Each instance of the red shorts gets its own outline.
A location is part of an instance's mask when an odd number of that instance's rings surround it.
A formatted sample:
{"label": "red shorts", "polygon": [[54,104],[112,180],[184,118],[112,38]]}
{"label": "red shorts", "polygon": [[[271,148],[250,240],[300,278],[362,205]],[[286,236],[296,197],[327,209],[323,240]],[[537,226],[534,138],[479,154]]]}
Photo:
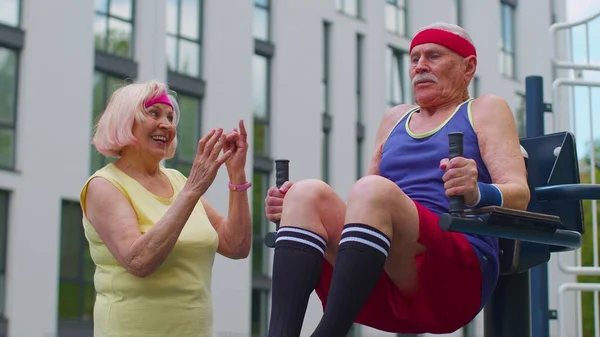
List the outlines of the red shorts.
{"label": "red shorts", "polygon": [[[458,330],[470,322],[480,310],[482,287],[482,273],[479,260],[472,246],[463,234],[443,231],[439,227],[438,221],[439,217],[423,206],[415,202],[419,216],[420,233],[418,242],[427,247],[427,251],[415,257],[418,270],[418,290],[415,298],[409,299],[402,295],[384,271],[355,322],[383,331],[398,333],[448,333]],[[333,271],[331,264],[324,259],[322,276],[315,290],[325,308]]]}

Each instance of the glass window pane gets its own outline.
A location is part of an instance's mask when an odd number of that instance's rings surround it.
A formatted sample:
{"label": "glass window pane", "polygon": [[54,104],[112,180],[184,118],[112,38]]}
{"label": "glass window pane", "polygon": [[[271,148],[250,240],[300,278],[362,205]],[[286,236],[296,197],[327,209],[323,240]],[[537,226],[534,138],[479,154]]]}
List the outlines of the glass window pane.
{"label": "glass window pane", "polygon": [[108,27],[108,51],[116,55],[124,57],[131,57],[131,48],[132,28],[132,24],[113,18],[109,18]]}
{"label": "glass window pane", "polygon": [[253,150],[255,155],[268,155],[268,126],[265,122],[258,120],[255,117],[254,124],[254,137]]}
{"label": "glass window pane", "polygon": [[397,8],[393,5],[387,4],[385,6],[385,23],[386,27],[389,31],[396,32],[396,12]]}
{"label": "glass window pane", "polygon": [[167,64],[170,70],[174,71],[178,71],[177,66],[177,40],[175,37],[167,36],[166,39],[166,52]]}
{"label": "glass window pane", "polygon": [[398,67],[398,59],[395,54],[392,58],[391,71],[392,81],[391,86],[392,84],[392,101],[397,104],[401,104],[402,100],[401,86],[400,82],[401,80],[400,75],[400,71]]}
{"label": "glass window pane", "polygon": [[5,316],[5,305],[6,301],[5,300],[6,291],[5,282],[5,274],[1,273],[0,274],[0,318],[4,318]]}
{"label": "glass window pane", "polygon": [[180,35],[193,40],[199,40],[199,23],[200,17],[199,0],[182,0],[180,18],[181,16],[180,29]]}
{"label": "glass window pane", "polygon": [[80,309],[79,305],[80,299],[81,287],[78,283],[74,282],[69,282],[61,280],[59,286],[59,294],[58,313],[59,319],[73,319],[75,320],[80,318]]}
{"label": "glass window pane", "polygon": [[166,27],[167,33],[173,34],[175,35],[177,34],[178,14],[178,4],[179,0],[167,0],[166,17]]}
{"label": "glass window pane", "polygon": [[[7,218],[8,208],[8,202],[9,196],[8,192],[0,191],[0,275],[5,274],[6,260],[6,252],[7,232],[8,222],[7,224],[8,216]],[[0,288],[0,297],[2,292]]]}
{"label": "glass window pane", "polygon": [[252,109],[254,117],[267,118],[268,100],[268,62],[267,58],[257,55],[253,55],[252,71],[253,85],[253,105]]}
{"label": "glass window pane", "polygon": [[107,19],[105,16],[96,14],[94,18],[94,34],[95,46],[96,50],[102,51],[106,51],[106,41],[107,23]]}
{"label": "glass window pane", "polygon": [[396,11],[397,17],[397,28],[396,32],[401,35],[405,35],[406,33],[405,15],[405,11],[401,9],[400,9]]}
{"label": "glass window pane", "polygon": [[345,0],[335,0],[335,9],[338,10],[342,10],[343,6],[343,1]]}
{"label": "glass window pane", "polygon": [[20,21],[19,18],[19,0],[0,0],[0,23],[11,26],[19,26]]}
{"label": "glass window pane", "polygon": [[96,294],[94,284],[88,281],[84,286],[83,301],[83,306],[81,315],[80,319],[83,321],[93,321],[93,309],[94,307]]}
{"label": "glass window pane", "polygon": [[198,43],[185,40],[179,38],[179,44],[178,67],[178,72],[184,74],[194,77],[199,77],[199,61],[200,47]]}
{"label": "glass window pane", "polygon": [[357,16],[358,14],[358,3],[356,3],[360,0],[345,0],[345,8],[344,8],[346,13],[352,16]]}
{"label": "glass window pane", "polygon": [[0,128],[0,167],[12,168],[14,165],[14,147],[15,137],[14,130],[9,128]]}
{"label": "glass window pane", "polygon": [[60,249],[61,253],[60,268],[60,278],[78,278],[83,271],[80,268],[80,257],[84,254],[83,250],[88,246],[82,244],[85,240],[81,223],[82,219],[82,213],[78,202],[63,202],[61,213],[61,234]]}
{"label": "glass window pane", "polygon": [[177,158],[189,161],[193,161],[197,148],[197,144],[199,140],[200,121],[199,106],[198,100],[194,98],[186,96],[180,96],[179,99],[180,110],[181,116],[178,125],[178,143]]}
{"label": "glass window pane", "polygon": [[132,17],[132,0],[110,0],[110,14],[114,16],[122,18],[126,20],[130,21]]}
{"label": "glass window pane", "polygon": [[254,4],[257,5],[268,6],[269,2],[268,0],[254,0]]}
{"label": "glass window pane", "polygon": [[268,41],[269,39],[269,12],[262,8],[256,7],[254,8],[253,27],[253,34],[254,38],[261,40]]}
{"label": "glass window pane", "polygon": [[95,11],[101,12],[103,13],[107,13],[108,7],[108,0],[95,0]]}
{"label": "glass window pane", "polygon": [[11,125],[14,123],[14,118],[16,106],[16,96],[17,88],[16,84],[17,64],[17,53],[8,49],[0,48],[0,123],[3,123]]}

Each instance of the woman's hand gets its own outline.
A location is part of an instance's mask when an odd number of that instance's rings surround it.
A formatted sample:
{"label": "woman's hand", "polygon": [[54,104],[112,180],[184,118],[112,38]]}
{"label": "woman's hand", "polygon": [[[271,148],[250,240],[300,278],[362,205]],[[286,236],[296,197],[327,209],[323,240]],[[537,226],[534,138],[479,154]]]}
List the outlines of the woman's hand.
{"label": "woman's hand", "polygon": [[[226,135],[226,142],[223,150],[224,152],[231,151],[232,153],[231,157],[226,161],[226,165],[230,179],[231,180],[236,180],[233,178],[240,176],[246,176],[243,173],[245,169],[248,146],[247,139],[247,132],[243,120],[239,120],[239,132],[237,128],[235,128],[231,132]],[[231,181],[235,184],[240,184],[246,181]]]}
{"label": "woman's hand", "polygon": [[222,128],[212,130],[199,141],[196,154],[186,184],[189,189],[200,196],[203,195],[213,182],[220,167],[232,156],[233,152],[231,149],[227,150],[219,157],[220,154],[227,142],[226,137],[223,133]]}

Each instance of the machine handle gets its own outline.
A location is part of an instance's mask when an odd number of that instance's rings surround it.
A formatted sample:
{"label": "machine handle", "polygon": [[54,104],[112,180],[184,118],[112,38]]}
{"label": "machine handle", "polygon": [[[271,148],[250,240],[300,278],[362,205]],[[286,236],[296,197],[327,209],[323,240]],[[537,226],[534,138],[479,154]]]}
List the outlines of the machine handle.
{"label": "machine handle", "polygon": [[[464,134],[461,132],[453,132],[448,134],[449,142],[449,154],[448,158],[452,159],[456,157],[463,156],[464,153],[463,148],[463,144]],[[464,210],[464,196],[460,195],[461,196],[454,196],[450,197],[449,212],[451,214],[461,214]]]}

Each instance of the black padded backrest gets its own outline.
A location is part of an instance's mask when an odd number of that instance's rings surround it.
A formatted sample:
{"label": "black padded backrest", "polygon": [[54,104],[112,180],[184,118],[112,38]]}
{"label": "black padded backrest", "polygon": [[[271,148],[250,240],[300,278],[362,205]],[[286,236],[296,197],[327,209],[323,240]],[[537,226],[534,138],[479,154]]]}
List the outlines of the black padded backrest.
{"label": "black padded backrest", "polygon": [[579,168],[574,135],[566,131],[537,137],[521,139],[521,145],[527,152],[529,157],[527,161],[528,181],[531,192],[531,200],[527,211],[559,216],[564,229],[572,230],[584,233],[582,201],[573,199],[549,200],[539,200],[535,192],[536,187],[550,186],[564,184],[579,184]]}

